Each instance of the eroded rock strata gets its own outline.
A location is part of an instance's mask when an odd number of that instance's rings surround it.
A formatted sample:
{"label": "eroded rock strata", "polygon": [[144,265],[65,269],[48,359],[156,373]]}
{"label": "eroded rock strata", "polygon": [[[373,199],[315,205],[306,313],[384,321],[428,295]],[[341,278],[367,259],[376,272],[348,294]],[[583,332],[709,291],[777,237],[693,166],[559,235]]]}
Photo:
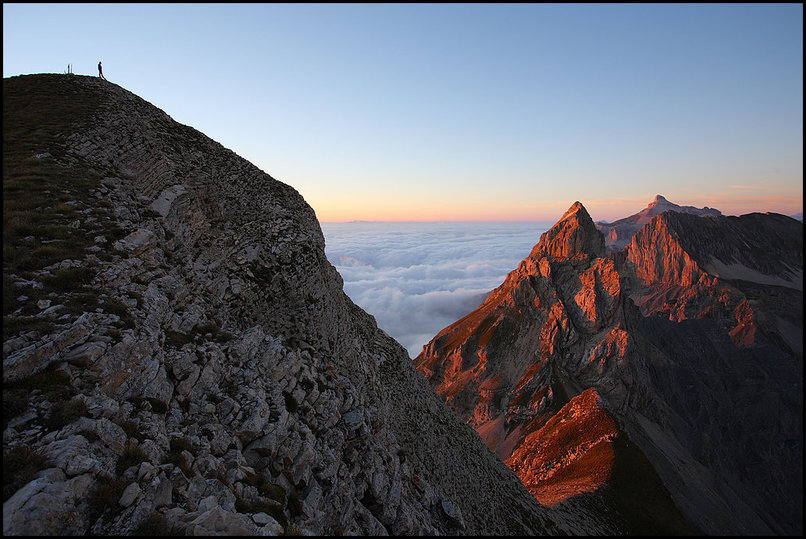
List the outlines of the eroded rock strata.
{"label": "eroded rock strata", "polygon": [[323,237],[313,211],[297,192],[188,126],[181,125],[144,100],[111,83],[81,76],[37,75],[4,79],[4,432],[3,535],[32,534],[294,534],[537,534],[574,532],[571,524],[556,525],[510,470],[428,388],[402,348],[343,294],[341,278],[325,257]]}
{"label": "eroded rock strata", "polygon": [[628,533],[786,534],[802,532],[802,343],[803,223],[776,214],[754,214],[737,217],[669,211],[657,214],[631,235],[629,244],[621,251],[611,251],[583,206],[577,202],[476,310],[440,332],[414,361],[455,414],[477,430],[488,445],[515,470],[536,498],[560,514],[586,515],[590,533]]}

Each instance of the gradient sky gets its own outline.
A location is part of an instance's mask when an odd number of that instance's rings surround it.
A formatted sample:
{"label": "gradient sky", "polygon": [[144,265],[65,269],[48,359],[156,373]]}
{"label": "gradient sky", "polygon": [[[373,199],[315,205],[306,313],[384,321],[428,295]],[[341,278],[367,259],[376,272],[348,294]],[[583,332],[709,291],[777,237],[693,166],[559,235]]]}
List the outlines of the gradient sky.
{"label": "gradient sky", "polygon": [[297,188],[322,220],[557,220],[576,199],[582,202],[595,220],[612,220],[636,213],[660,193],[676,204],[714,207],[729,215],[770,210],[790,215],[803,210],[803,5],[799,4],[627,5],[469,4],[3,4],[3,76],[64,71],[96,76],[98,60],[103,61],[105,76],[241,155],[280,181]]}

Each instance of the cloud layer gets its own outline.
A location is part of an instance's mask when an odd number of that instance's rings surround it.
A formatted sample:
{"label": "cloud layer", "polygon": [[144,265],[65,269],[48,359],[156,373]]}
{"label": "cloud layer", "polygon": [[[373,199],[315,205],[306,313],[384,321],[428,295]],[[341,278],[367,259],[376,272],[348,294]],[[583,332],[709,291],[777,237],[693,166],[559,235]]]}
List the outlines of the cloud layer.
{"label": "cloud layer", "polygon": [[403,345],[413,358],[442,329],[475,309],[490,291],[502,283],[507,273],[515,268],[539,240],[540,235],[550,227],[550,223],[432,223],[352,222],[348,223],[322,223],[328,259],[343,277],[345,293],[358,305],[376,318],[379,327]]}

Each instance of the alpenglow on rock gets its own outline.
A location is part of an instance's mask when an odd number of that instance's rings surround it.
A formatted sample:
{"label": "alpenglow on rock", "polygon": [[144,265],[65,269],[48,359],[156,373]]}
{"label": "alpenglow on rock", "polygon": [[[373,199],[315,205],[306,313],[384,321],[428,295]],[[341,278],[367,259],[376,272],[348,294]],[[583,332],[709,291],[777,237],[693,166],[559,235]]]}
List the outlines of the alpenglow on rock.
{"label": "alpenglow on rock", "polygon": [[736,217],[669,211],[657,214],[636,231],[622,252],[605,252],[601,234],[577,202],[476,310],[439,332],[414,362],[456,415],[475,428],[489,446],[516,472],[535,497],[558,515],[575,515],[574,533],[607,534],[802,534],[803,223],[779,214],[752,214]]}
{"label": "alpenglow on rock", "polygon": [[597,222],[596,226],[604,236],[606,245],[608,251],[618,251],[628,245],[633,235],[656,216],[666,211],[691,214],[701,216],[718,216],[722,215],[721,211],[710,207],[698,208],[691,206],[681,206],[671,202],[661,195],[656,195],[655,199],[643,210],[628,217],[623,218],[611,223]]}
{"label": "alpenglow on rock", "polygon": [[325,257],[323,237],[313,211],[294,189],[270,177],[237,155],[117,85],[87,76],[37,75],[4,79],[4,468],[15,472],[4,477],[4,534],[228,534],[232,535],[325,534],[568,534],[574,528],[555,524],[513,473],[428,388],[404,351],[343,293],[341,278]]}
{"label": "alpenglow on rock", "polygon": [[542,235],[540,241],[532,250],[530,258],[537,259],[544,256],[552,258],[570,258],[582,256],[598,257],[605,253],[605,245],[602,236],[597,233],[595,226],[587,211],[581,203],[575,202],[554,226]]}

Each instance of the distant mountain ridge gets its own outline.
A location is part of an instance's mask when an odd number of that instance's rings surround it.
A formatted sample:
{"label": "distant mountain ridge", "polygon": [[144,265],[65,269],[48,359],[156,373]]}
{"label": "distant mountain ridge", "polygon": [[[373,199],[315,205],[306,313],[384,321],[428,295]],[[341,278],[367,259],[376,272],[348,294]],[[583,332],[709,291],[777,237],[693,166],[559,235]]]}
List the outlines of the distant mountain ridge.
{"label": "distant mountain ridge", "polygon": [[[753,214],[737,217],[664,210],[649,219],[650,210],[628,222],[644,221],[621,251],[605,251],[604,239],[581,204],[576,203],[476,310],[439,332],[414,362],[455,413],[478,431],[487,444],[515,471],[537,499],[559,513],[586,514],[587,533],[710,534],[797,534],[802,528],[803,223],[778,214]],[[667,205],[657,198],[653,211]]]}
{"label": "distant mountain ridge", "polygon": [[606,247],[608,251],[620,250],[628,244],[633,234],[657,215],[666,211],[672,211],[680,213],[686,213],[701,216],[718,216],[723,215],[719,210],[707,207],[701,208],[690,206],[681,206],[671,202],[661,195],[656,195],[655,199],[643,210],[630,216],[618,220],[612,223],[602,222],[596,222],[596,226],[604,236]]}

